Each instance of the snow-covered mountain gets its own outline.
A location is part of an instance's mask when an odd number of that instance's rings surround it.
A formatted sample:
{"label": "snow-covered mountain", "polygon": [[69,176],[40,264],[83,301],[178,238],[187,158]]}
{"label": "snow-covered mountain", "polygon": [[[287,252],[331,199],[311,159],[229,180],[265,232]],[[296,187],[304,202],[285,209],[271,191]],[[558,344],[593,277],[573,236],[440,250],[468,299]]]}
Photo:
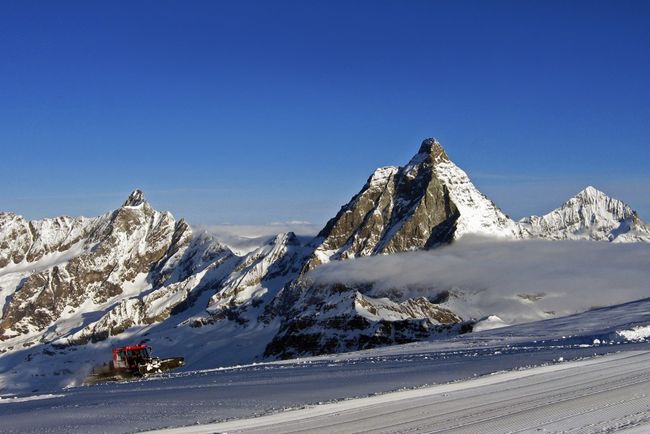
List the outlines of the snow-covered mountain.
{"label": "snow-covered mountain", "polygon": [[621,201],[610,197],[593,187],[589,186],[567,201],[562,206],[543,216],[533,216],[522,219],[518,223],[524,237],[559,240],[573,239],[577,240],[581,239],[618,242],[650,242],[650,227],[642,221],[631,207]]}
{"label": "snow-covered mountain", "polygon": [[353,197],[314,239],[314,252],[307,265],[308,269],[330,261],[379,254],[387,254],[434,247],[451,241],[469,233],[501,237],[516,237],[520,234],[517,225],[473,185],[466,174],[450,160],[440,143],[432,138],[423,141],[417,154],[403,167],[384,167],[376,170],[358,194]]}
{"label": "snow-covered mountain", "polygon": [[[132,327],[158,323],[194,305],[206,291],[211,301],[202,307],[201,321],[211,321],[229,311],[228,318],[240,306],[268,296],[264,283],[291,269],[296,242],[294,234],[281,234],[269,244],[245,256],[237,256],[213,237],[204,233],[195,234],[184,220],[176,221],[172,215],[154,210],[145,200],[142,191],[135,190],[119,209],[96,218],[71,219],[67,217],[29,222],[14,214],[0,214],[0,244],[5,265],[0,271],[0,299],[3,303],[0,325],[0,351],[47,342],[65,345],[100,341],[119,334]],[[273,284],[282,285],[281,279]]]}
{"label": "snow-covered mountain", "polygon": [[95,345],[127,343],[146,337],[154,346],[191,345],[202,348],[187,357],[189,366],[211,367],[225,363],[241,363],[264,357],[283,357],[345,351],[456,334],[471,330],[472,318],[462,318],[437,291],[412,296],[396,288],[379,294],[362,285],[341,282],[333,284],[313,283],[309,273],[322,264],[362,257],[436,248],[472,234],[508,239],[588,239],[621,242],[650,241],[650,230],[628,206],[590,187],[550,214],[514,222],[473,185],[466,173],[456,166],[436,139],[426,139],[406,166],[377,168],[360,191],[334,216],[313,240],[305,242],[291,233],[282,233],[252,251],[234,252],[209,233],[198,231],[168,213],[155,210],[138,189],[116,210],[95,218],[59,218],[29,221],[13,213],[0,213],[0,366],[22,360],[21,352],[28,352],[29,360],[84,349],[87,363],[93,363]]}
{"label": "snow-covered mountain", "polygon": [[163,261],[181,247],[179,242],[189,227],[184,221],[176,222],[170,214],[156,211],[144,200],[141,192],[136,190],[118,210],[93,219],[72,219],[65,217],[28,222],[21,217],[11,214],[1,215],[0,232],[6,266],[1,270],[0,285],[4,302],[2,320],[0,324],[0,342],[13,338],[28,339],[23,345],[34,343],[36,337],[48,339],[69,332],[73,317],[104,308],[111,300],[139,293],[148,286],[147,279],[152,280],[151,270],[154,264]]}

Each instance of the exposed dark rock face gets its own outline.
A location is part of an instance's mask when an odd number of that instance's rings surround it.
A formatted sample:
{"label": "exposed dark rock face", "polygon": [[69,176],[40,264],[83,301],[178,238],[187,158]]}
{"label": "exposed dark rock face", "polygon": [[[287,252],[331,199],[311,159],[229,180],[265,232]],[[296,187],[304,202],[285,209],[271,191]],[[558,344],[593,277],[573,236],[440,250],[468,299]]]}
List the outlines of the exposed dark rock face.
{"label": "exposed dark rock face", "polygon": [[447,336],[465,331],[470,324],[463,323],[462,319],[448,309],[437,305],[422,297],[397,302],[383,298],[379,299],[363,294],[363,288],[349,288],[341,284],[328,286],[314,286],[305,291],[287,315],[279,332],[266,348],[265,356],[283,358],[360,350],[380,346],[402,343]]}
{"label": "exposed dark rock face", "polygon": [[[463,320],[450,311],[423,298],[384,301],[371,297],[358,288],[347,288],[344,284],[327,287],[314,287],[308,277],[308,272],[323,263],[379,254],[389,254],[429,248],[448,243],[468,232],[514,238],[519,235],[516,224],[473,186],[466,174],[451,162],[446,152],[436,139],[425,139],[416,154],[405,167],[386,167],[375,170],[363,187],[327,224],[311,244],[313,251],[303,266],[301,277],[286,287],[272,305],[283,319],[280,331],[266,351],[267,355],[280,357],[362,349],[371,346],[405,342],[458,332]],[[336,316],[329,317],[335,306]]]}
{"label": "exposed dark rock face", "polygon": [[[468,232],[512,236],[516,234],[515,224],[472,185],[465,173],[453,164],[440,144],[436,139],[426,139],[421,145],[419,151],[405,167],[383,167],[376,170],[359,193],[330,220],[314,241],[314,253],[305,266],[305,272],[325,262],[377,254],[387,254],[427,248],[446,243]],[[469,204],[483,214],[477,218],[465,214]],[[459,218],[463,224],[458,228]]]}
{"label": "exposed dark rock face", "polygon": [[145,203],[144,193],[140,190],[136,189],[130,195],[127,199],[122,206],[123,207],[136,207],[141,205]]}

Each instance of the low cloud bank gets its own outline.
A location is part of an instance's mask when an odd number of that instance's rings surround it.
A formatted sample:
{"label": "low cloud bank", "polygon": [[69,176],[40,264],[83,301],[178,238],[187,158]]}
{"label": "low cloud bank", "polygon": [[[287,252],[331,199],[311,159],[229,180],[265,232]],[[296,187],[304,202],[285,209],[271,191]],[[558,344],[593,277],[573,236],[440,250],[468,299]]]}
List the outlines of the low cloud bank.
{"label": "low cloud bank", "polygon": [[612,305],[650,297],[650,244],[614,244],[594,242],[554,241],[498,241],[475,238],[465,238],[452,245],[434,250],[364,258],[327,264],[312,271],[309,276],[317,284],[343,283],[349,285],[370,285],[369,295],[406,298],[416,296],[434,297],[445,290],[453,294],[445,304],[464,317],[478,317],[495,314],[509,323],[520,322],[581,312],[591,308]]}

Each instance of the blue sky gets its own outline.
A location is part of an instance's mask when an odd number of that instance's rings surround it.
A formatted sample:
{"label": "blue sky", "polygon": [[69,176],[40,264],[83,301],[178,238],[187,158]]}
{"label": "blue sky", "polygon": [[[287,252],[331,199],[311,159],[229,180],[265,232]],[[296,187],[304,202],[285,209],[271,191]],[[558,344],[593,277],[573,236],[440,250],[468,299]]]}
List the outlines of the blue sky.
{"label": "blue sky", "polygon": [[425,137],[438,136],[450,155],[488,196],[514,217],[549,211],[589,183],[630,203],[650,220],[650,1],[529,1],[525,2],[399,1],[256,2],[240,1],[35,2],[0,1],[0,209],[14,211],[31,218],[59,215],[95,215],[118,206],[133,188],[143,188],[153,205],[199,224],[258,224],[299,219],[321,224],[356,192],[376,166],[405,164]]}

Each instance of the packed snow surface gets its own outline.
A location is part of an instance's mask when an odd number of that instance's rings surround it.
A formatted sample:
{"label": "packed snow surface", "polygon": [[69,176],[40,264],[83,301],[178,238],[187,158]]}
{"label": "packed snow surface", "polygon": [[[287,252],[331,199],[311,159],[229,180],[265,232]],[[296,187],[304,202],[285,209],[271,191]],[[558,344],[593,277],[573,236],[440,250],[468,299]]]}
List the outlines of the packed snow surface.
{"label": "packed snow surface", "polygon": [[650,421],[650,396],[646,392],[650,382],[650,352],[635,351],[583,361],[556,364],[532,369],[506,372],[471,380],[309,407],[256,418],[158,431],[169,434],[232,432],[259,433],[315,432],[322,433],[360,432],[441,432],[498,434],[505,432],[537,431],[550,432],[606,432],[630,428],[647,429]]}
{"label": "packed snow surface", "polygon": [[[500,432],[546,427],[556,431],[565,426],[588,432],[638,426],[650,421],[647,389],[650,385],[650,343],[629,342],[616,332],[649,326],[650,299],[594,310],[577,315],[474,333],[443,341],[417,343],[344,354],[176,373],[135,381],[2,396],[3,400],[55,394],[62,396],[2,404],[0,408],[3,432],[123,432],[191,426],[182,432],[237,430],[322,432],[375,430],[385,426],[388,432],[399,432],[418,427],[431,432],[433,425],[461,432]],[[276,420],[241,421],[234,424],[203,427],[199,425],[273,414],[285,419]],[[307,414],[286,411],[306,408]],[[614,356],[591,358],[610,352]],[[376,399],[357,400],[378,394]],[[542,366],[541,370],[527,370],[534,366]],[[591,359],[574,364],[574,360]]]}

